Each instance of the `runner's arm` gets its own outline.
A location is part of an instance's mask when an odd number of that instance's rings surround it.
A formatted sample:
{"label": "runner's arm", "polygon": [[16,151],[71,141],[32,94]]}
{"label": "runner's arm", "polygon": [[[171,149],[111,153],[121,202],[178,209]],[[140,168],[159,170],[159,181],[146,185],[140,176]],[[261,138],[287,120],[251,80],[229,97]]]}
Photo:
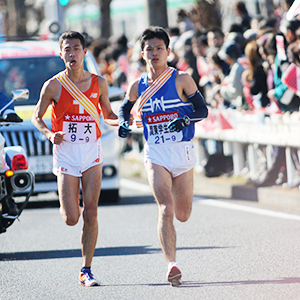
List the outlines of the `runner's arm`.
{"label": "runner's arm", "polygon": [[43,86],[40,93],[40,98],[36,106],[31,119],[32,124],[42,133],[54,144],[60,144],[63,140],[65,133],[61,131],[55,133],[50,130],[47,126],[43,120],[43,117],[52,101],[55,98],[60,98],[55,94],[60,93],[60,86],[56,79],[51,79],[46,81]]}
{"label": "runner's arm", "polygon": [[189,115],[187,116],[190,118],[190,122],[193,123],[197,122],[207,117],[208,113],[208,110],[204,99],[202,95],[198,89],[192,77],[185,73],[181,75],[180,80],[180,81],[183,91],[183,92],[187,97],[188,101],[192,103],[194,107],[194,111]]}
{"label": "runner's arm", "polygon": [[129,85],[126,95],[119,109],[118,115],[120,128],[119,126],[119,136],[122,137],[126,137],[128,136],[131,129],[130,130],[128,126],[132,124],[131,120],[131,116],[130,112],[136,101],[138,97],[138,81],[134,81],[133,83]]}
{"label": "runner's arm", "polygon": [[190,114],[181,118],[177,118],[169,122],[168,127],[172,130],[179,132],[185,127],[192,123],[198,122],[207,117],[208,113],[208,110],[204,99],[191,76],[186,73],[180,73],[176,82],[176,87],[178,88],[180,96],[187,95],[187,101],[193,103],[194,111]]}
{"label": "runner's arm", "polygon": [[103,116],[104,121],[108,124],[113,126],[117,126],[119,125],[117,116],[112,110],[108,95],[108,88],[106,80],[103,77],[99,76],[99,86],[100,104]]}
{"label": "runner's arm", "polygon": [[189,115],[188,116],[190,120],[191,123],[194,123],[202,120],[207,117],[208,113],[208,111],[204,98],[198,89],[194,94],[188,96],[188,100],[192,103],[194,107],[194,112]]}

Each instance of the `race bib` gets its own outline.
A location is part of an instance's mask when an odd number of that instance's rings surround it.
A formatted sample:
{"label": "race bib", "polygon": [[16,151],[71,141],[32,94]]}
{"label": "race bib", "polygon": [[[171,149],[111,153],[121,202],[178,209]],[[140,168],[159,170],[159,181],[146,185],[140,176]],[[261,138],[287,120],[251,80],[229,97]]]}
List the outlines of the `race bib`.
{"label": "race bib", "polygon": [[174,119],[179,117],[179,115],[178,111],[174,111],[174,112],[167,113],[163,113],[152,115],[148,115],[146,118],[147,122],[148,138],[147,142],[150,144],[157,144],[172,143],[181,141],[183,137],[182,130],[181,132],[171,131],[167,126],[169,122],[170,121]]}
{"label": "race bib", "polygon": [[63,123],[63,131],[66,132],[64,139],[69,142],[74,143],[87,143],[96,141],[97,137],[96,130],[96,124],[92,116],[83,114],[71,114],[65,113]]}

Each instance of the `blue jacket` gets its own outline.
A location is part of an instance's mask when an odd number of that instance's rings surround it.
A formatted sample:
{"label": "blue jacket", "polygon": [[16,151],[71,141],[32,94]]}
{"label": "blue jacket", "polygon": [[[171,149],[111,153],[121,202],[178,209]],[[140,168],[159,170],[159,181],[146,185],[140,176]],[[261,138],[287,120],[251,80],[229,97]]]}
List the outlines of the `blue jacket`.
{"label": "blue jacket", "polygon": [[[4,93],[0,91],[0,111],[11,99],[8,98]],[[10,113],[15,112],[14,110],[14,106],[12,102],[5,110],[1,112],[1,115],[2,117]]]}

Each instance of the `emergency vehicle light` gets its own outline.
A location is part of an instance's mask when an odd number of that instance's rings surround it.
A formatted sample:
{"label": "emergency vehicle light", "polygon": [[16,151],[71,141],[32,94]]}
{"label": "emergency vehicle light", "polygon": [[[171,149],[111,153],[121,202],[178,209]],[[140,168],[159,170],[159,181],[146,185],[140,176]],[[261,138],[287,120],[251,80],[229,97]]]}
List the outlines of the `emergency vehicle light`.
{"label": "emergency vehicle light", "polygon": [[11,163],[11,169],[14,170],[21,170],[28,169],[28,163],[26,157],[22,154],[17,154],[13,156]]}

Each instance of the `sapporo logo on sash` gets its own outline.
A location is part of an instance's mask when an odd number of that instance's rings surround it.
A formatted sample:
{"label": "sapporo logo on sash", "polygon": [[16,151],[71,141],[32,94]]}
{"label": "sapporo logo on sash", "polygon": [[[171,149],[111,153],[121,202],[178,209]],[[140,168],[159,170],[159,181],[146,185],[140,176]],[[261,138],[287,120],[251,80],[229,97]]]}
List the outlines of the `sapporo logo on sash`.
{"label": "sapporo logo on sash", "polygon": [[146,118],[147,122],[148,138],[147,142],[153,144],[173,143],[181,141],[183,136],[181,130],[181,132],[171,131],[167,126],[169,122],[170,121],[174,119],[179,117],[179,115],[178,111],[173,111],[175,112],[164,113],[149,115]]}
{"label": "sapporo logo on sash", "polygon": [[64,139],[67,141],[74,143],[86,143],[93,142],[97,140],[96,128],[96,124],[94,119],[91,115],[85,114],[74,114],[64,113],[63,127],[63,131],[66,132]]}

